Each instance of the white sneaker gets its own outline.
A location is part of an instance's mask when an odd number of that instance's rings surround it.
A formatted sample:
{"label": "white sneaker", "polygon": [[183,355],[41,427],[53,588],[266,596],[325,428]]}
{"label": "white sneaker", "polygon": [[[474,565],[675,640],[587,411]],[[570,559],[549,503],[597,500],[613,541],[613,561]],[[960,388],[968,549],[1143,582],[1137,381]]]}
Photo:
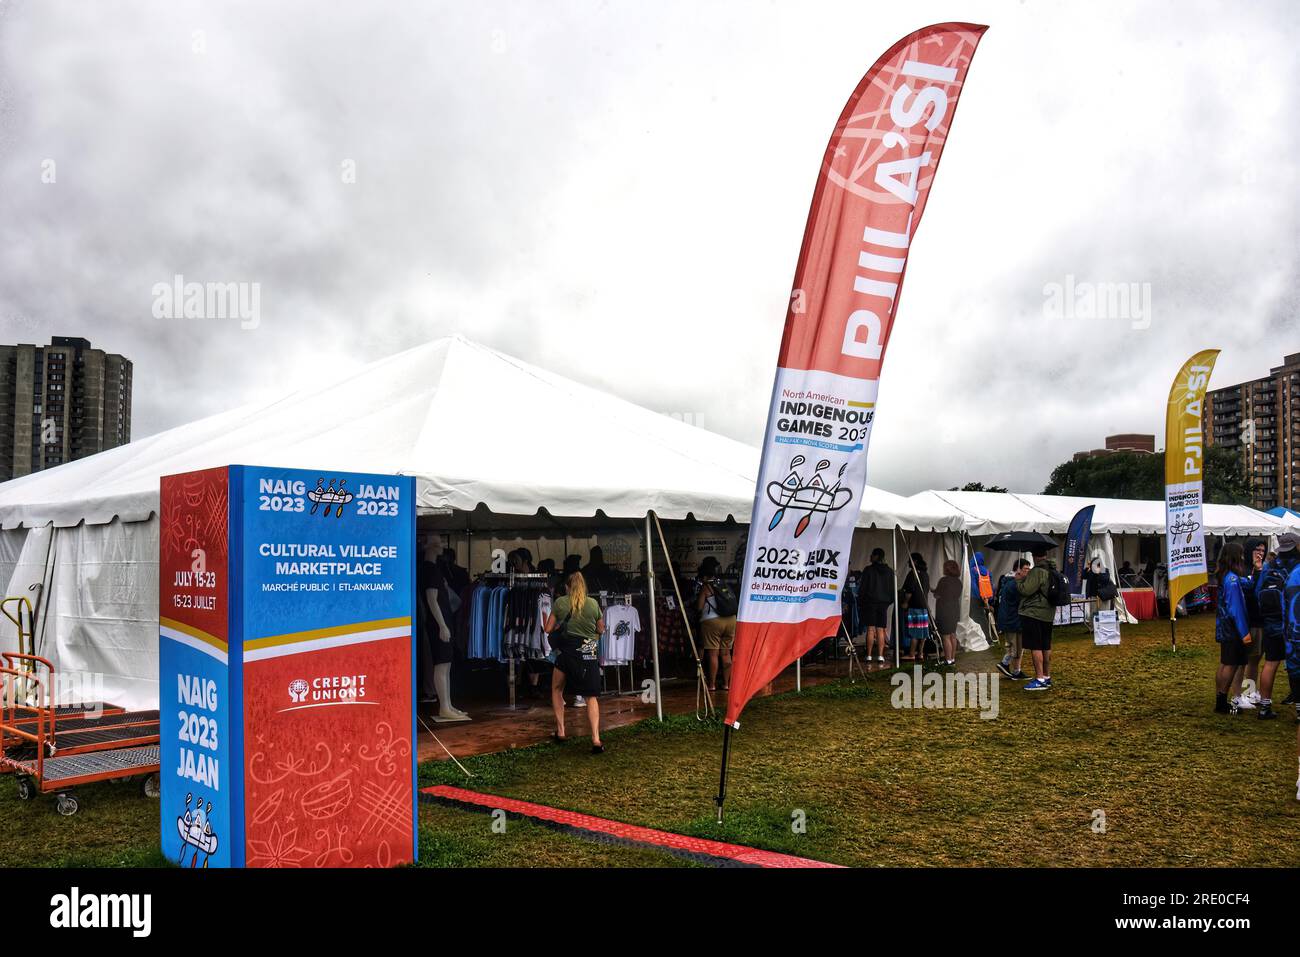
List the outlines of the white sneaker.
{"label": "white sneaker", "polygon": [[878,655],[875,659],[876,662],[881,663],[885,663],[886,659],[883,655]]}
{"label": "white sneaker", "polygon": [[1257,691],[1252,691],[1243,696],[1244,699],[1249,701],[1252,707],[1258,706],[1262,699]]}
{"label": "white sneaker", "polygon": [[575,696],[574,702],[573,706],[578,708],[587,707],[587,702],[583,696]]}
{"label": "white sneaker", "polygon": [[1246,695],[1239,695],[1233,699],[1232,704],[1239,709],[1254,709],[1256,706],[1254,702],[1250,700],[1250,697]]}

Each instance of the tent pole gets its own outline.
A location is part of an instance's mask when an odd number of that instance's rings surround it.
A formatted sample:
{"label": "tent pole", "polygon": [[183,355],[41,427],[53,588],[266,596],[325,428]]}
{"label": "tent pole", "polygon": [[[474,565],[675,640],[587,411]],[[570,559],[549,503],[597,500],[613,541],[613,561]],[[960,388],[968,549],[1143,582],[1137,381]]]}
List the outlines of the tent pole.
{"label": "tent pole", "polygon": [[796,692],[800,694],[802,689],[801,680],[801,669],[802,657],[796,659]]}
{"label": "tent pole", "polygon": [[[654,521],[676,597],[696,666],[697,674],[697,719],[703,720],[714,712],[714,706],[705,675],[704,668],[693,635],[688,614],[677,579],[660,520],[656,514],[652,512]],[[699,704],[702,695],[704,703],[703,715],[701,715]]]}
{"label": "tent pole", "polygon": [[[901,668],[901,634],[900,613],[897,587],[896,587],[893,604],[894,608],[895,628],[895,669]],[[897,536],[898,528],[896,524],[891,530],[891,540],[894,573],[896,577],[898,573],[897,544]]]}
{"label": "tent pole", "polygon": [[648,582],[648,601],[651,629],[651,647],[655,694],[656,712],[659,721],[663,722],[663,714],[656,614],[656,599],[653,551],[650,522],[650,514],[648,510],[645,520],[646,551]]}

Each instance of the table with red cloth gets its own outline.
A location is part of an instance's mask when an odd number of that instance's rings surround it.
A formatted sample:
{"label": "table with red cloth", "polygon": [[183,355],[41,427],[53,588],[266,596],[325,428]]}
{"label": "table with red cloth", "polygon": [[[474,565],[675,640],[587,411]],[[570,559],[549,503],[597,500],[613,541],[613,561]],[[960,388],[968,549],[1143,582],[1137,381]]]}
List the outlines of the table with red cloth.
{"label": "table with red cloth", "polygon": [[1125,606],[1133,617],[1139,620],[1152,620],[1156,618],[1157,609],[1155,591],[1150,588],[1121,589],[1121,595]]}

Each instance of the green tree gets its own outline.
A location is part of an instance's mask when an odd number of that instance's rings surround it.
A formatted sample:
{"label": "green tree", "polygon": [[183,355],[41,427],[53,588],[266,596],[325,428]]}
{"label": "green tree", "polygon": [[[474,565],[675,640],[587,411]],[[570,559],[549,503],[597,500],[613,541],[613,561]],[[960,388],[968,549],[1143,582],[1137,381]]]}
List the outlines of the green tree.
{"label": "green tree", "polygon": [[[1065,462],[1054,469],[1043,493],[1084,497],[1159,500],[1164,499],[1164,453],[1151,454],[1128,451],[1119,451],[1108,454]],[[1249,504],[1251,498],[1249,486],[1237,452],[1221,446],[1206,448],[1204,464],[1205,502],[1220,504]]]}
{"label": "green tree", "polygon": [[1210,446],[1205,451],[1204,469],[1205,499],[1209,503],[1251,505],[1252,496],[1248,478],[1239,453],[1235,450],[1221,446]]}
{"label": "green tree", "polygon": [[1120,451],[1098,456],[1067,461],[1055,467],[1044,493],[1048,494],[1103,498],[1144,499],[1160,499],[1164,496],[1163,473],[1163,456],[1129,451]]}
{"label": "green tree", "polygon": [[994,485],[986,486],[981,482],[969,482],[959,488],[955,486],[948,489],[951,491],[972,491],[981,492],[1004,493],[1008,492],[1007,488]]}

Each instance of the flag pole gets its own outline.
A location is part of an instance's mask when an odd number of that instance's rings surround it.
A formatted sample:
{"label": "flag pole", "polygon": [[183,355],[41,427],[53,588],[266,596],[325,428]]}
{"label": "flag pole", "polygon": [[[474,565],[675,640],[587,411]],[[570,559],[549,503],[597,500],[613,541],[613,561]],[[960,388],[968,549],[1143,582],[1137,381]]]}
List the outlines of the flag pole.
{"label": "flag pole", "polygon": [[727,776],[729,757],[731,725],[724,726],[724,734],[722,750],[721,767],[718,793],[715,799],[716,809],[716,820],[719,825],[723,820],[723,808],[725,800]]}

